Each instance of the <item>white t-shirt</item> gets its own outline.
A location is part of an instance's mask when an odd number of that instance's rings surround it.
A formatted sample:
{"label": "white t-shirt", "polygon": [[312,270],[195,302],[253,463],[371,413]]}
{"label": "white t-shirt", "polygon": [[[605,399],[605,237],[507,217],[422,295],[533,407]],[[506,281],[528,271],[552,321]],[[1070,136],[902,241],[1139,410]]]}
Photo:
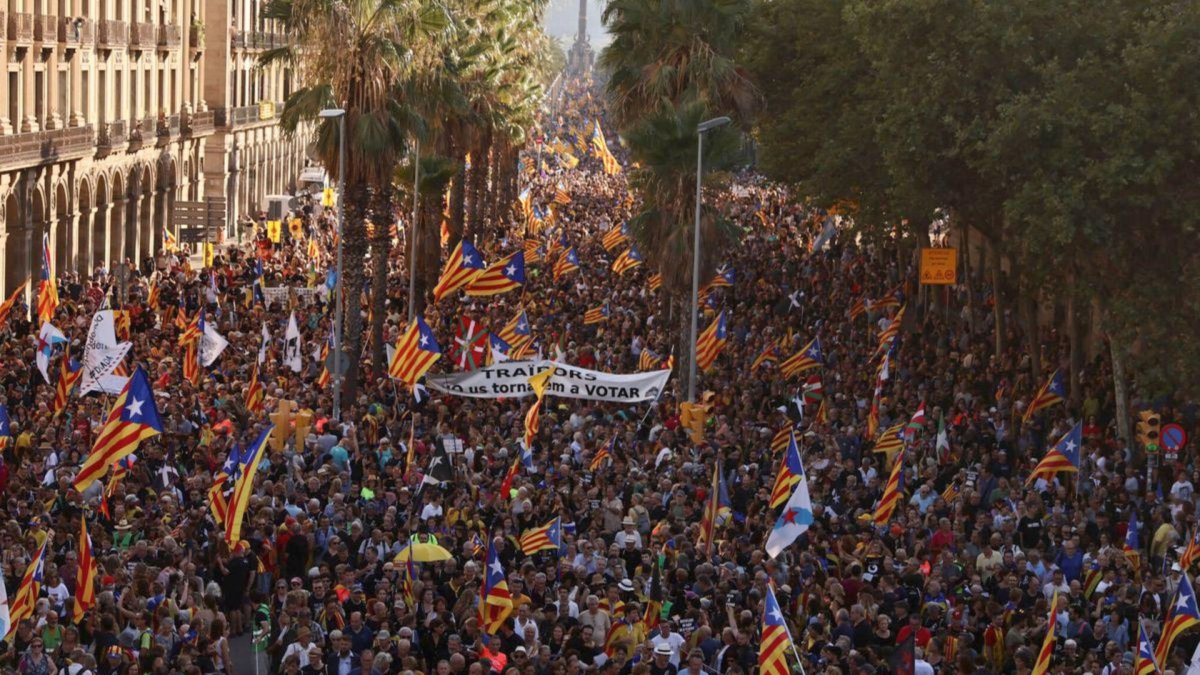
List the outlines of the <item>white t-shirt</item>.
{"label": "white t-shirt", "polygon": [[685,640],[679,633],[671,632],[665,637],[660,633],[656,632],[654,636],[650,638],[652,644],[656,647],[661,644],[666,644],[671,648],[672,652],[670,659],[670,663],[678,669],[680,661],[681,647],[685,644]]}
{"label": "white t-shirt", "polygon": [[433,503],[428,503],[423,508],[420,517],[422,521],[426,521],[433,517],[442,517],[443,513],[443,509],[441,505]]}
{"label": "white t-shirt", "polygon": [[70,597],[70,592],[61,579],[56,587],[45,587],[47,595],[51,600],[52,604],[56,606],[62,606],[66,599]]}

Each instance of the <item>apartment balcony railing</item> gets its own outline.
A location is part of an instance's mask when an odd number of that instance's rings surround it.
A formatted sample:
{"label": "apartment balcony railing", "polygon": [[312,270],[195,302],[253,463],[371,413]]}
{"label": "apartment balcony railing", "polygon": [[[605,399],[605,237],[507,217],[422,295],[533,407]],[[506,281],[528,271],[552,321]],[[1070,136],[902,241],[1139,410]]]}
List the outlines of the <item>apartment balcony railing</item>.
{"label": "apartment balcony railing", "polygon": [[181,116],[181,129],[183,133],[193,136],[197,136],[210,135],[215,129],[215,115],[213,111],[204,111],[185,114]]}
{"label": "apartment balcony railing", "polygon": [[7,28],[7,38],[18,46],[27,46],[33,43],[34,35],[34,26],[33,15],[29,13],[13,13],[8,15],[6,24]]}
{"label": "apartment balcony railing", "polygon": [[143,22],[135,22],[131,24],[129,34],[129,45],[131,49],[135,49],[144,50],[154,48],[157,44],[157,28],[154,24]]}
{"label": "apartment balcony railing", "polygon": [[34,40],[40,42],[53,42],[57,41],[57,27],[58,21],[57,17],[42,15],[35,15],[33,18],[33,26]]}
{"label": "apartment balcony railing", "polygon": [[173,25],[164,25],[158,27],[157,43],[159,48],[164,50],[176,48],[180,46],[182,39],[182,33],[180,27]]}
{"label": "apartment balcony railing", "polygon": [[158,120],[154,117],[148,117],[133,122],[129,135],[129,141],[131,149],[135,146],[140,147],[148,143],[152,144],[157,134]]}
{"label": "apartment balcony railing", "polygon": [[128,43],[129,37],[128,25],[124,21],[103,19],[98,22],[96,43],[98,47],[109,49],[116,47],[123,47]]}
{"label": "apartment balcony railing", "polygon": [[283,104],[274,102],[264,102],[256,105],[214,109],[216,125],[229,128],[236,128],[270,123],[274,123],[278,116],[278,111],[282,110]]}
{"label": "apartment balcony railing", "polygon": [[94,23],[91,19],[64,17],[58,23],[58,41],[69,46],[91,46],[94,42]]}
{"label": "apartment balcony railing", "polygon": [[195,26],[191,26],[189,29],[189,45],[191,49],[202,50],[204,49],[203,33],[203,28],[199,28]]}
{"label": "apartment balcony railing", "polygon": [[92,152],[94,129],[90,126],[27,133],[6,137],[5,143],[0,143],[0,170],[30,167],[89,156]]}
{"label": "apartment balcony railing", "polygon": [[103,155],[108,154],[128,144],[129,138],[128,125],[124,119],[101,124],[97,138],[97,153]]}
{"label": "apartment balcony railing", "polygon": [[179,137],[181,128],[181,120],[180,115],[170,115],[172,116],[162,117],[156,120],[156,129],[158,144],[163,146],[172,139]]}

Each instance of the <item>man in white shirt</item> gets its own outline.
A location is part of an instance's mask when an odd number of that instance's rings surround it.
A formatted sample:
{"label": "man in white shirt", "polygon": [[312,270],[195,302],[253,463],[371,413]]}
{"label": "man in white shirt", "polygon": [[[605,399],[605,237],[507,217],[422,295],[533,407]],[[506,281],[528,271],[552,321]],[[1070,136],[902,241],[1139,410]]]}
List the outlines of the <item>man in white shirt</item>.
{"label": "man in white shirt", "polygon": [[634,541],[634,549],[642,549],[642,541],[640,533],[635,529],[636,523],[632,518],[626,517],[622,522],[622,530],[615,534],[614,541],[621,550],[624,550],[626,542],[630,540]]}
{"label": "man in white shirt", "polygon": [[529,603],[522,603],[518,609],[517,615],[514,619],[514,630],[517,635],[522,637],[526,635],[526,629],[531,627],[533,632],[534,640],[539,640],[539,633],[537,623],[530,617],[530,608]]}
{"label": "man in white shirt", "polygon": [[578,604],[570,599],[568,590],[564,587],[560,587],[558,593],[558,599],[555,603],[559,616],[566,616],[573,619],[578,619],[579,615],[579,609]]}
{"label": "man in white shirt", "polygon": [[667,645],[671,650],[671,655],[669,660],[672,666],[678,670],[681,658],[681,650],[686,641],[681,634],[672,631],[672,622],[668,620],[663,620],[658,625],[658,632],[650,638],[651,643],[656,647],[660,645]]}

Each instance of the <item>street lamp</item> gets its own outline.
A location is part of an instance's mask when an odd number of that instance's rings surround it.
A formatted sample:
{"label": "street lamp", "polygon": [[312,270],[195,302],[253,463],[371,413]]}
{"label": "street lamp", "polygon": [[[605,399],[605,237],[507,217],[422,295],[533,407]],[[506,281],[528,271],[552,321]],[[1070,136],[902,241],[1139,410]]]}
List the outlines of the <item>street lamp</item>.
{"label": "street lamp", "polygon": [[336,284],[335,290],[336,300],[333,360],[333,418],[340,423],[341,405],[340,398],[344,374],[343,341],[343,325],[345,306],[343,287],[343,256],[345,200],[345,110],[334,108],[320,110],[318,117],[327,120],[336,119],[338,123],[338,180],[337,261]]}
{"label": "street lamp", "polygon": [[415,293],[417,250],[418,243],[417,232],[419,197],[419,167],[420,137],[414,135],[414,143],[415,147],[413,157],[414,178],[413,187],[413,205],[410,236],[411,240],[409,268],[409,278],[408,320],[411,325],[415,315]]}
{"label": "street lamp", "polygon": [[698,140],[694,228],[693,236],[692,295],[690,333],[690,356],[688,388],[688,401],[694,403],[696,399],[697,363],[697,342],[699,291],[700,253],[701,239],[700,235],[702,198],[702,156],[704,135],[709,131],[729,124],[731,120],[727,115],[701,122],[697,127]]}

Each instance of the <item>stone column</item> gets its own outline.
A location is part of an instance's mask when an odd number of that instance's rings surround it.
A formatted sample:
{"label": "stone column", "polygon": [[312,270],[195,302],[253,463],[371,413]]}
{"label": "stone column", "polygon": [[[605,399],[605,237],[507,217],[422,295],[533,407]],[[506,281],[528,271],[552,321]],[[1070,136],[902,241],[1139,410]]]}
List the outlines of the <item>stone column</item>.
{"label": "stone column", "polygon": [[[4,82],[0,83],[0,135],[7,135],[13,133],[13,120],[8,119],[9,103],[9,96],[7,76],[8,68],[8,56],[9,50],[5,48],[0,50],[0,73],[4,74],[5,78]],[[3,285],[3,261],[0,259],[0,285]],[[1,246],[0,250],[4,250]]]}
{"label": "stone column", "polygon": [[73,220],[75,235],[73,239],[72,262],[73,269],[79,273],[81,277],[85,277],[90,272],[89,267],[93,243],[92,231],[95,209],[89,208],[83,211],[77,212]]}
{"label": "stone column", "polygon": [[22,70],[24,102],[24,112],[20,128],[21,133],[40,131],[40,124],[36,118],[35,77],[32,55],[27,54],[23,62]]}
{"label": "stone column", "polygon": [[58,70],[59,60],[57,48],[50,50],[50,55],[43,66],[47,83],[46,91],[47,99],[45,128],[49,130],[63,128],[63,116],[68,111],[59,111],[59,74]]}
{"label": "stone column", "polygon": [[124,257],[127,211],[127,198],[123,195],[117,195],[112,199],[110,212],[106,224],[107,258],[105,267],[111,270],[112,264],[122,261]]}
{"label": "stone column", "polygon": [[[70,107],[68,125],[72,127],[85,126],[87,117],[85,107],[89,103],[82,100],[82,83],[84,72],[90,65],[92,50],[86,47],[80,47],[71,62],[70,83],[71,90],[70,95]],[[97,95],[94,89],[96,85],[94,78],[92,84],[93,89],[92,96]]]}

